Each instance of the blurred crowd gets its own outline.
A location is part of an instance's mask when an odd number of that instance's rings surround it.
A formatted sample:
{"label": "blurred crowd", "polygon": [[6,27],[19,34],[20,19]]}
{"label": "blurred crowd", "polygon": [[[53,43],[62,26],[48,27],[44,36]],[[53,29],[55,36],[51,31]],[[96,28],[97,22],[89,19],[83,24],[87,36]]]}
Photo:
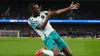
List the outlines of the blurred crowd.
{"label": "blurred crowd", "polygon": [[[99,11],[100,13],[100,8],[96,6],[100,5],[100,3],[96,2],[80,2],[81,6],[77,11],[77,9],[73,10],[70,10],[63,13],[59,15],[52,17],[52,19],[72,19],[81,20],[86,19],[84,20],[89,19],[87,20],[94,19],[98,19],[96,20],[100,19],[100,15]],[[23,3],[12,3],[0,4],[0,19],[28,19],[31,15],[31,14],[28,9],[29,2],[25,2]],[[57,3],[54,2],[42,2],[40,3],[39,1],[38,3],[40,6],[42,11],[48,11],[49,9],[54,10],[56,10],[67,7],[70,5],[70,2],[55,2]],[[52,5],[55,5],[53,6],[51,6],[51,5],[51,3],[52,3]]]}
{"label": "blurred crowd", "polygon": [[57,26],[56,24],[55,29],[61,36],[65,36],[75,38],[80,37],[85,38],[90,37],[94,38],[95,37],[99,37],[100,33],[100,31],[99,27],[91,25],[79,25],[75,24],[77,25],[73,25],[69,24],[71,25],[59,25]]}
{"label": "blurred crowd", "polygon": [[[95,25],[89,24],[52,24],[53,28],[62,36],[75,38],[80,37],[85,38],[90,37],[94,37],[92,38],[97,37],[97,38],[100,37],[100,30],[99,25],[100,27],[99,23],[98,25],[93,24]],[[20,32],[20,37],[39,37],[39,36],[29,25],[25,23],[20,23],[22,24],[18,23],[13,23],[15,24],[8,23],[4,24],[2,23],[3,26],[0,26],[0,30],[19,30]]]}

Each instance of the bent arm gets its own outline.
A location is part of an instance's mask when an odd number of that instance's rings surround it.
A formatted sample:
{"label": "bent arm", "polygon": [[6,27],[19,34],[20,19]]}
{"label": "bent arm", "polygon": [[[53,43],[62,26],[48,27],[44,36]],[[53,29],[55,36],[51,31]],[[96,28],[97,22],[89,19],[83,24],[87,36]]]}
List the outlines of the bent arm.
{"label": "bent arm", "polygon": [[37,27],[39,29],[44,29],[46,26],[48,22],[50,16],[48,15],[47,14],[46,18],[42,24],[38,24]]}

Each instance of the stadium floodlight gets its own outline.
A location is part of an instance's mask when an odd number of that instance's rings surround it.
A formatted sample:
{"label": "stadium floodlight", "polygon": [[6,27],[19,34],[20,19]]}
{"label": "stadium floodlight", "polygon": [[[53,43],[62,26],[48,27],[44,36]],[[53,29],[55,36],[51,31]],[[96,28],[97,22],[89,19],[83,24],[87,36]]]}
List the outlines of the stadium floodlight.
{"label": "stadium floodlight", "polygon": [[16,30],[0,30],[0,37],[18,37],[19,39],[20,35],[20,31]]}

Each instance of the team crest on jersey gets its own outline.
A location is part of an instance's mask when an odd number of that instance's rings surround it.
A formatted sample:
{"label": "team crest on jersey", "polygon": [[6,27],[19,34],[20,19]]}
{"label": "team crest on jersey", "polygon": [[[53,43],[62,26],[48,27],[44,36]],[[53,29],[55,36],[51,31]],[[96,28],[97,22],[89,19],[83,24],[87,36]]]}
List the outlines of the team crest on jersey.
{"label": "team crest on jersey", "polygon": [[40,17],[43,19],[46,17],[43,15]]}

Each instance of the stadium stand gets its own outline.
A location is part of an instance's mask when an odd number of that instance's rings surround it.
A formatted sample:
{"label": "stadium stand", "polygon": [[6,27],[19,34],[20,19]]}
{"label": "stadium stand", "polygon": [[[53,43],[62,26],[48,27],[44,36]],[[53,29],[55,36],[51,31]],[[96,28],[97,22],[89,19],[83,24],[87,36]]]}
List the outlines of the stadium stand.
{"label": "stadium stand", "polygon": [[[71,37],[73,38],[78,37],[83,37],[84,38],[91,37],[95,38],[93,37],[98,37],[96,38],[100,37],[99,34],[100,36],[100,30],[99,26],[100,26],[99,24],[76,24],[78,23],[74,24],[66,24],[60,23],[62,24],[55,24],[57,23],[53,24],[55,23],[52,24],[54,29],[62,36]],[[0,30],[19,30],[20,32],[20,37],[39,37],[39,35],[33,30],[32,29],[27,23],[12,23],[14,24],[10,23],[1,23],[3,24],[0,23],[2,26],[0,26]]]}
{"label": "stadium stand", "polygon": [[[63,24],[55,25],[57,24],[52,24],[56,31],[62,36],[70,36],[75,38],[76,37],[85,37],[83,38],[87,37],[100,37],[99,35],[100,33],[99,25],[100,26],[99,24],[92,24],[94,25],[90,24],[79,24],[81,25],[77,24],[73,25],[74,24]],[[96,6],[100,5],[100,3],[96,2],[92,3],[93,2],[80,2],[81,4],[81,8],[80,6],[79,10],[71,10],[74,12],[69,11],[56,16],[51,18],[52,19],[69,19],[71,17],[76,20],[84,20],[82,19],[87,20],[94,20],[92,19],[98,20],[100,19],[99,12],[100,8],[96,7]],[[6,3],[0,5],[1,8],[0,11],[0,19],[27,19],[29,18],[31,14],[29,12],[27,8],[29,3],[14,3],[10,4],[12,3],[7,4],[9,3],[5,4]],[[3,30],[19,30],[20,32],[20,36],[23,37],[29,37],[27,36],[37,37],[39,36],[35,31],[31,29],[29,25],[26,23],[12,23],[14,24],[10,23],[0,23],[0,29]],[[56,6],[52,6],[50,5],[51,3],[47,2],[48,3],[43,2],[45,3],[39,3],[40,5],[42,4],[42,8],[45,8],[40,10],[48,10],[49,6],[51,9],[52,10],[63,8],[67,6],[68,6],[69,2],[70,3],[69,1],[66,5],[66,2],[59,3],[59,2],[55,4],[56,3],[52,3],[53,4]],[[95,6],[94,8],[91,6]]]}

